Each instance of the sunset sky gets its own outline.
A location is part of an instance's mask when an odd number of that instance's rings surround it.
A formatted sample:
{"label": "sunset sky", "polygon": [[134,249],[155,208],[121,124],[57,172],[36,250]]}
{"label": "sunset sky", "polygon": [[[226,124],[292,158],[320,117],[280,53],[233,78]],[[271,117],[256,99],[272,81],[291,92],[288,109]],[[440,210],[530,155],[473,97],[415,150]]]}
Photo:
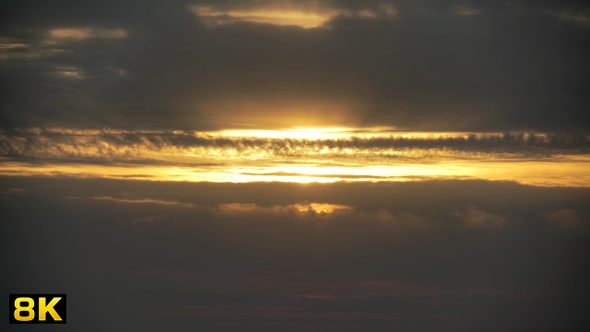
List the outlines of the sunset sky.
{"label": "sunset sky", "polygon": [[[53,327],[59,331],[587,331],[590,269],[590,6],[587,1],[511,0],[379,0],[273,0],[65,1],[3,0],[0,5],[0,235],[2,270],[0,288],[5,299],[9,293],[67,293],[68,325]],[[0,328],[18,331],[42,330],[9,325]],[[7,311],[7,301],[0,301],[0,310]]]}

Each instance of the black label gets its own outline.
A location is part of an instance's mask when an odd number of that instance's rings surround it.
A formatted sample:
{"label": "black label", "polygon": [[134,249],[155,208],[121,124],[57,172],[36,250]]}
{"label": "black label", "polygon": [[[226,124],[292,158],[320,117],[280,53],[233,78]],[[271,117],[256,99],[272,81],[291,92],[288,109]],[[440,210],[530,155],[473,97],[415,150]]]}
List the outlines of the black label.
{"label": "black label", "polygon": [[67,307],[66,294],[9,294],[9,324],[65,324],[67,317]]}

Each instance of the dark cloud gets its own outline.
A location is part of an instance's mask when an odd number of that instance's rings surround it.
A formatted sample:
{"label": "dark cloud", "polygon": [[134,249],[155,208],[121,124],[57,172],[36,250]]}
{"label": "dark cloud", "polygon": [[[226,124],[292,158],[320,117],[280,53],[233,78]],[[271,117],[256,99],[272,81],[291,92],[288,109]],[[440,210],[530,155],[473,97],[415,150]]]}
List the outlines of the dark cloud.
{"label": "dark cloud", "polygon": [[[318,13],[322,13],[328,8],[336,13],[323,28],[312,29],[241,22],[211,28],[188,8],[194,5],[209,5],[219,10],[256,8],[273,3],[285,6],[286,2],[180,1],[163,3],[54,1],[50,4],[33,1],[5,1],[3,5],[1,31],[3,48],[0,66],[2,90],[1,118],[4,127],[56,125],[99,128],[106,126],[118,128],[179,128],[192,129],[259,126],[266,127],[302,124],[341,124],[372,125],[385,123],[403,128],[425,130],[502,130],[587,131],[588,77],[588,47],[587,4],[579,1],[558,2],[516,1],[507,4],[494,1],[422,1],[418,2],[350,1],[319,1]],[[51,45],[51,29],[96,29],[86,38],[63,38]],[[384,15],[383,3],[390,3],[396,11],[395,15]],[[119,30],[127,32],[126,38],[116,38],[104,32]],[[324,118],[315,116],[323,110]]]}
{"label": "dark cloud", "polygon": [[[509,183],[473,181],[400,183],[394,185],[354,184],[215,184],[157,183],[96,180],[2,178],[0,201],[6,221],[1,225],[2,264],[11,267],[2,275],[3,292],[51,291],[68,293],[69,315],[68,328],[144,330],[203,328],[218,330],[340,330],[363,331],[368,329],[417,328],[457,331],[512,329],[548,331],[564,327],[577,332],[588,323],[584,308],[589,273],[584,254],[588,249],[588,189],[527,187]],[[337,208],[332,213],[326,212],[327,204]]]}
{"label": "dark cloud", "polygon": [[[230,159],[229,149],[235,153],[234,158],[266,154],[258,159],[270,162],[270,158],[317,158],[320,151],[319,157],[344,158],[348,159],[356,156],[389,157],[397,160],[412,159],[424,163],[435,157],[473,158],[476,154],[480,159],[491,158],[515,159],[522,158],[536,160],[563,155],[584,155],[588,153],[589,144],[587,135],[571,134],[545,134],[525,133],[483,134],[479,133],[447,135],[437,134],[421,137],[390,132],[374,137],[365,137],[366,132],[345,132],[342,138],[309,139],[246,137],[222,137],[219,133],[171,131],[115,131],[111,130],[89,131],[71,131],[60,129],[22,130],[0,134],[0,154],[8,158],[40,162],[45,161],[86,162],[97,163],[136,162],[156,164],[221,165],[224,161],[214,156],[221,154]],[[189,156],[207,158],[208,164],[204,160],[193,158],[189,160],[170,159],[171,155],[178,157]]]}

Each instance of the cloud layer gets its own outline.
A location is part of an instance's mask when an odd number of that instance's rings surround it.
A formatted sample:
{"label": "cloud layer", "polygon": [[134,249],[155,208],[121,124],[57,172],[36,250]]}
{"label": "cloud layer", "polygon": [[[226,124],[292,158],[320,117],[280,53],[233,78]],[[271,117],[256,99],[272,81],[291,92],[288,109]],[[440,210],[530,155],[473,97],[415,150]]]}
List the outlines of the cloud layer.
{"label": "cloud layer", "polygon": [[99,331],[115,325],[131,330],[146,330],[199,328],[224,331],[248,328],[267,331],[287,329],[297,331],[435,328],[441,331],[489,331],[509,329],[549,331],[559,328],[582,332],[589,321],[583,304],[590,290],[586,281],[590,277],[585,254],[588,250],[588,189],[527,187],[514,184],[473,181],[376,184],[204,184],[3,177],[0,202],[6,221],[0,225],[0,242],[7,248],[22,248],[1,256],[2,263],[11,268],[1,276],[5,292],[65,291],[75,304],[68,308],[71,328]]}
{"label": "cloud layer", "polygon": [[300,125],[391,126],[408,130],[465,131],[492,131],[515,130],[587,132],[588,77],[588,46],[587,4],[580,1],[513,1],[505,4],[494,1],[296,1],[171,1],[164,5],[154,1],[81,3],[63,0],[49,6],[37,1],[3,1],[0,29],[0,116],[3,127],[56,126],[85,128],[164,129],[274,128]]}
{"label": "cloud layer", "polygon": [[264,181],[303,182],[370,181],[377,182],[472,178],[509,181],[535,185],[564,186],[590,186],[588,151],[588,136],[578,134],[494,133],[404,133],[384,130],[368,131],[349,128],[320,131],[318,127],[309,130],[189,132],[185,131],[141,131],[46,129],[37,128],[8,132],[0,135],[1,174],[121,178],[161,181],[220,182],[241,182]]}
{"label": "cloud layer", "polygon": [[172,155],[179,157],[202,157],[220,155],[231,158],[232,154],[237,158],[259,157],[263,159],[277,157],[311,158],[315,157],[330,158],[363,156],[370,157],[414,158],[422,162],[428,162],[428,157],[453,158],[461,155],[465,158],[487,157],[492,158],[549,158],[556,155],[587,155],[590,147],[589,136],[580,134],[504,133],[403,133],[392,131],[376,132],[346,129],[324,133],[312,128],[308,131],[262,131],[234,132],[148,131],[87,130],[73,130],[58,128],[34,128],[0,133],[0,155],[7,157],[81,161],[85,159],[103,161],[164,160]]}

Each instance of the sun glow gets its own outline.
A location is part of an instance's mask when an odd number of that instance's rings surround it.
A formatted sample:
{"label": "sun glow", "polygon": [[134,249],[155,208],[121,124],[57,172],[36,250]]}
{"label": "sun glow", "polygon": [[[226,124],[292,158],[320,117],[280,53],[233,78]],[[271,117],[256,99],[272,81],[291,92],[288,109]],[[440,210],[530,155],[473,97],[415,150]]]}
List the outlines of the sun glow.
{"label": "sun glow", "polygon": [[331,214],[337,211],[348,211],[352,210],[352,207],[344,205],[331,204],[325,203],[312,203],[308,204],[297,204],[293,206],[301,213],[311,212],[323,214]]}
{"label": "sun glow", "polygon": [[265,130],[261,129],[255,130],[224,130],[217,132],[212,132],[211,135],[218,135],[224,137],[238,137],[261,138],[286,139],[304,139],[308,140],[331,139],[347,138],[354,135],[361,135],[364,137],[374,137],[382,135],[385,133],[391,133],[395,132],[395,128],[391,127],[375,127],[368,130],[361,130],[351,127],[293,127],[289,128],[273,130]]}
{"label": "sun glow", "polygon": [[495,133],[440,133],[400,132],[390,127],[359,128],[345,127],[294,127],[275,130],[227,130],[206,132],[160,131],[85,130],[54,128],[44,129],[34,128],[23,130],[16,134],[0,134],[0,176],[55,176],[96,177],[133,180],[242,183],[247,182],[284,182],[307,183],[417,181],[453,179],[476,179],[510,181],[533,185],[590,187],[590,138],[573,135],[526,133],[503,134]]}

